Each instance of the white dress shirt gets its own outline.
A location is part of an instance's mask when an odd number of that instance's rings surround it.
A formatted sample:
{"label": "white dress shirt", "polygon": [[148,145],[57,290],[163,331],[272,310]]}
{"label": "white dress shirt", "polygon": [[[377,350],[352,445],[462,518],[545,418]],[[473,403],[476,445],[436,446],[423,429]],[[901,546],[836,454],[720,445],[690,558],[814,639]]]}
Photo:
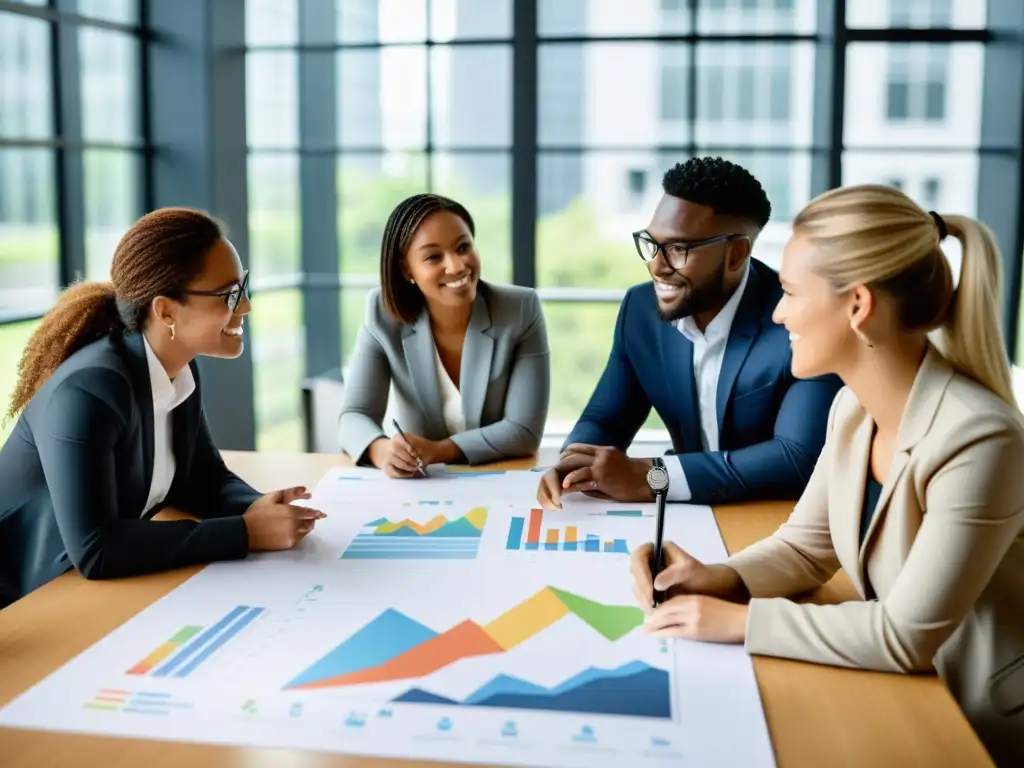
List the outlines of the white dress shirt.
{"label": "white dress shirt", "polygon": [[[747,283],[750,261],[736,290],[720,311],[702,333],[691,315],[675,322],[676,329],[694,345],[693,356],[694,378],[700,415],[700,430],[702,451],[715,452],[719,450],[719,436],[717,416],[717,392],[718,382],[730,331]],[[691,491],[680,461],[676,458],[670,458],[664,462],[669,475],[668,500],[680,502],[690,501]]]}
{"label": "white dress shirt", "polygon": [[466,427],[461,394],[446,370],[435,345],[435,359],[438,388],[441,401],[443,419],[449,436],[464,432]]}
{"label": "white dress shirt", "polygon": [[175,471],[171,412],[195,391],[195,382],[190,367],[186,365],[172,383],[162,364],[152,349],[147,339],[143,336],[151,384],[153,403],[153,472],[150,490],[143,516],[164,500],[173,482]]}

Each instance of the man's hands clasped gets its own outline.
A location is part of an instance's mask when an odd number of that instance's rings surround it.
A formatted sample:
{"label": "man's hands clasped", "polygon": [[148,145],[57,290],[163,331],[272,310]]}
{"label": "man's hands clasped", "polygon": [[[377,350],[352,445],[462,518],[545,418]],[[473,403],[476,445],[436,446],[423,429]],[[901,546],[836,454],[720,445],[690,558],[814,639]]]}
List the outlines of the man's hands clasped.
{"label": "man's hands clasped", "polygon": [[652,464],[650,459],[636,459],[628,457],[624,452],[614,447],[572,444],[563,451],[556,466],[543,474],[538,490],[538,501],[544,509],[560,509],[563,494],[578,492],[594,497],[621,502],[651,502],[652,494],[647,484],[646,475]]}

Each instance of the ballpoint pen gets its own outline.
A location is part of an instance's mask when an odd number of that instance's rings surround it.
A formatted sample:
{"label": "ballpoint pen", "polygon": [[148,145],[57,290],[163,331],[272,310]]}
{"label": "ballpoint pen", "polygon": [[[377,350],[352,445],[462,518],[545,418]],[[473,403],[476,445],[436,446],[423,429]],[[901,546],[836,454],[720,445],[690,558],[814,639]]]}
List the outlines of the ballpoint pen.
{"label": "ballpoint pen", "polygon": [[[427,476],[422,459],[417,454],[416,459],[418,467],[418,472],[420,476],[425,477]],[[400,436],[408,443],[405,433],[395,419],[392,419],[392,424]]]}
{"label": "ballpoint pen", "polygon": [[[668,473],[661,458],[654,458],[652,467],[647,474],[648,485],[655,498],[657,511],[657,520],[656,537],[651,567],[652,579],[656,578],[663,568],[663,547],[665,504],[669,481]],[[653,595],[653,607],[659,606],[666,598],[665,592],[654,589]]]}

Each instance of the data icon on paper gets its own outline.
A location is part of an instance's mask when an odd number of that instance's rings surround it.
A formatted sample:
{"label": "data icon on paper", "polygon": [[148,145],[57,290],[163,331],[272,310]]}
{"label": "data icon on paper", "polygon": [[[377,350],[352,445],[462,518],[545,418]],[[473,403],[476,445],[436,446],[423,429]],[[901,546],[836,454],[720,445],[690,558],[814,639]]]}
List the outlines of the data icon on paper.
{"label": "data icon on paper", "polygon": [[544,511],[536,507],[530,511],[528,523],[526,517],[516,516],[511,518],[506,545],[508,551],[565,551],[593,553],[629,554],[625,538],[603,538],[597,533],[581,533],[576,525],[565,525],[563,529],[551,527],[546,528],[542,537]]}
{"label": "data icon on paper", "polygon": [[587,725],[583,725],[580,730],[580,732],[572,737],[574,741],[582,743],[596,743],[597,739],[592,726]]}
{"label": "data icon on paper", "polygon": [[423,523],[407,518],[394,522],[385,517],[375,519],[365,524],[342,555],[340,559],[475,559],[479,548],[482,531],[487,518],[487,508],[477,507],[460,517],[438,514]]}
{"label": "data icon on paper", "polygon": [[366,722],[366,717],[365,713],[357,712],[351,712],[345,720],[344,724],[349,727],[360,728],[364,726]]}

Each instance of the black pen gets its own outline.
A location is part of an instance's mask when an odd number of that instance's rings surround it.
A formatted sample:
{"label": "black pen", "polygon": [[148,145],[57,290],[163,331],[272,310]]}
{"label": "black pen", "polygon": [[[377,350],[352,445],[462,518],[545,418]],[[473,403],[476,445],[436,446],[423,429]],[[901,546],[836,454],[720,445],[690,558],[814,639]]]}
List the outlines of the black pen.
{"label": "black pen", "polygon": [[[408,443],[408,441],[402,429],[395,419],[392,419],[392,424],[400,436]],[[422,459],[418,456],[416,458],[418,466],[418,471],[421,476],[425,477],[427,476],[425,471]]]}
{"label": "black pen", "polygon": [[[657,578],[663,567],[663,544],[665,505],[669,481],[668,474],[661,459],[655,459],[653,467],[648,471],[647,482],[655,498],[657,510],[657,523],[656,538],[654,546],[653,562],[651,565],[652,581]],[[653,594],[653,607],[658,607],[665,599],[665,592],[654,589]]]}

